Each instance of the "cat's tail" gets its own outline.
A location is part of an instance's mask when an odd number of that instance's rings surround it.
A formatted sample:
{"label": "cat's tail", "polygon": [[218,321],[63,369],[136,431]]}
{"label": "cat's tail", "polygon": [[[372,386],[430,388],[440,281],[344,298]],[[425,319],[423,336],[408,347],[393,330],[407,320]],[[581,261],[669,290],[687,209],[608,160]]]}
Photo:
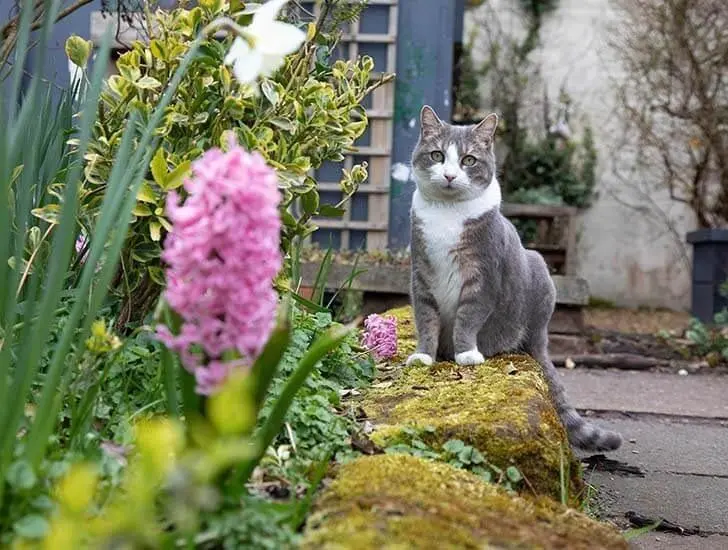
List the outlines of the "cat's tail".
{"label": "cat's tail", "polygon": [[569,404],[564,387],[561,382],[557,371],[546,352],[534,354],[535,359],[542,365],[550,390],[553,402],[566,429],[571,444],[578,448],[591,451],[612,451],[618,449],[622,443],[622,438],[620,434],[614,431],[608,430],[591,423],[579,414],[574,407]]}
{"label": "cat's tail", "polygon": [[570,441],[575,447],[591,451],[612,451],[618,449],[622,443],[622,438],[620,434],[614,431],[608,430],[588,421],[584,418],[572,407],[566,404],[559,405],[557,402],[557,409],[562,421],[567,429],[568,436]]}

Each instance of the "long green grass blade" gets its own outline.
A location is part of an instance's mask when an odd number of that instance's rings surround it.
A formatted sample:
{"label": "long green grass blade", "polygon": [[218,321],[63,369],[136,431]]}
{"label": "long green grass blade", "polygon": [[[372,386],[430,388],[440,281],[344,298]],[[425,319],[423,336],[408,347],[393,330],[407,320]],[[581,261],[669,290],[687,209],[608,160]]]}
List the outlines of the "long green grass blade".
{"label": "long green grass blade", "polygon": [[286,414],[297,393],[311,372],[322,358],[341,344],[344,339],[350,334],[353,328],[344,326],[334,326],[321,335],[311,346],[287,381],[269,416],[256,435],[258,443],[257,454],[243,465],[236,479],[243,484],[247,481],[268,447],[279,432],[284,423]]}
{"label": "long green grass blade", "polygon": [[[106,208],[108,203],[103,203],[99,225],[93,235],[97,242],[92,243],[91,250],[79,285],[79,297],[85,295],[90,289],[93,277],[90,270],[100,259],[101,251],[114,221],[117,228],[107,252],[107,258],[98,277],[98,283],[93,292],[83,328],[78,339],[85,338],[104,297],[118,261],[137,194],[154,150],[153,143],[154,133],[197,51],[203,37],[198,37],[192,44],[179,66],[147,123],[141,138],[135,145],[136,149],[130,161],[117,153],[114,165],[126,170],[122,176],[112,170],[107,192],[117,199],[115,189],[129,190],[120,208]],[[54,354],[38,407],[43,416],[34,423],[28,435],[27,460],[35,467],[42,457],[60,407],[60,401],[57,397],[57,382],[61,380],[62,369],[72,342],[73,334],[69,327],[75,327],[81,319],[83,300],[77,300]],[[133,124],[128,124],[125,132],[135,131]],[[112,221],[109,211],[115,215]],[[60,387],[66,387],[67,380]]]}
{"label": "long green grass blade", "polygon": [[15,116],[20,93],[24,69],[26,64],[28,47],[30,40],[30,29],[34,14],[33,2],[26,1],[21,3],[21,7],[17,38],[15,48],[13,64],[10,81],[11,81],[8,97],[10,112],[9,122],[12,123]]}
{"label": "long green grass blade", "polygon": [[622,535],[626,541],[630,541],[652,531],[657,530],[662,523],[662,520],[657,520],[655,523],[641,527],[637,528],[630,529],[623,532]]}
{"label": "long green grass blade", "polygon": [[[21,355],[15,375],[8,405],[4,412],[0,444],[0,473],[11,455],[17,425],[21,418],[30,387],[39,369],[41,352],[48,336],[63,286],[72,252],[78,203],[78,184],[81,168],[80,161],[67,175],[59,226],[54,237],[49,261],[50,267],[44,289],[43,299],[37,307],[37,318],[31,336],[20,341]],[[99,63],[93,72],[91,92],[82,112],[80,126],[79,158],[83,158],[91,136],[91,131],[96,115],[96,108],[105,72],[103,65]],[[42,424],[49,413],[50,404],[42,398],[36,410],[36,417],[29,434],[26,450],[33,455],[39,443],[30,439],[36,425]],[[112,34],[108,31],[98,51],[102,59],[109,54]],[[74,330],[77,322],[69,319],[61,339],[70,343],[70,337]],[[49,376],[51,368],[46,375],[43,396],[50,391],[57,392],[57,384],[50,388],[53,379]],[[82,301],[85,295],[82,290],[77,296],[77,304]],[[60,347],[60,342],[54,355],[55,361]],[[68,348],[63,349],[63,360]]]}
{"label": "long green grass blade", "polygon": [[289,309],[286,303],[284,307],[282,316],[260,355],[256,360],[251,370],[251,374],[256,385],[256,392],[255,396],[257,411],[262,405],[264,400],[282,357],[289,344],[291,334],[291,330],[289,314]]}
{"label": "long green grass blade", "polygon": [[313,302],[299,295],[292,291],[290,295],[292,299],[307,309],[312,312],[321,313],[327,313],[330,311],[328,309]]}
{"label": "long green grass blade", "polygon": [[311,301],[317,304],[321,307],[323,307],[323,301],[328,280],[328,276],[333,260],[333,249],[329,246],[320,264],[314,284]]}

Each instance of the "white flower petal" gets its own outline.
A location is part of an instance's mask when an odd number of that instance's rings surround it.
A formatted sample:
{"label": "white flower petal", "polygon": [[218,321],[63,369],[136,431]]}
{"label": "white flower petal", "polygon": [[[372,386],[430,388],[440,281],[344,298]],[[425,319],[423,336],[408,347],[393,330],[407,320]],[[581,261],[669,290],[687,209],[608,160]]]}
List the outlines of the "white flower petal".
{"label": "white flower petal", "polygon": [[251,50],[248,42],[244,39],[240,37],[236,37],[231,46],[229,51],[226,56],[224,60],[224,65],[230,65],[235,64],[236,60],[246,56]]}
{"label": "white flower petal", "polygon": [[270,55],[261,52],[262,62],[260,68],[260,76],[270,76],[283,64],[285,57],[276,54]]}
{"label": "white flower petal", "polygon": [[297,51],[305,39],[306,35],[304,31],[292,25],[277,21],[273,21],[254,31],[257,32],[254,37],[256,49],[259,49],[267,55],[271,55],[275,54],[284,56]]}
{"label": "white flower petal", "polygon": [[251,25],[254,25],[258,21],[262,21],[264,20],[271,21],[275,20],[282,7],[289,1],[287,0],[270,0],[261,6],[255,13]]}
{"label": "white flower petal", "polygon": [[237,80],[241,83],[249,83],[255,81],[260,74],[264,58],[263,54],[255,50],[251,50],[248,55],[243,56],[236,59],[233,65],[233,72]]}

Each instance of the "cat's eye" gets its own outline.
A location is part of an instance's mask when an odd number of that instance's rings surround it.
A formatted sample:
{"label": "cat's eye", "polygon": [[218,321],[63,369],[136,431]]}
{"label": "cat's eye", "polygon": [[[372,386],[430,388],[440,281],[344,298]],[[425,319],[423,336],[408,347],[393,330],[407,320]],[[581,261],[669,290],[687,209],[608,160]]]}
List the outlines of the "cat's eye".
{"label": "cat's eye", "polygon": [[462,164],[469,167],[475,165],[476,163],[476,158],[471,155],[467,155],[462,158]]}
{"label": "cat's eye", "polygon": [[430,155],[433,161],[440,163],[444,161],[444,154],[440,151],[432,151]]}

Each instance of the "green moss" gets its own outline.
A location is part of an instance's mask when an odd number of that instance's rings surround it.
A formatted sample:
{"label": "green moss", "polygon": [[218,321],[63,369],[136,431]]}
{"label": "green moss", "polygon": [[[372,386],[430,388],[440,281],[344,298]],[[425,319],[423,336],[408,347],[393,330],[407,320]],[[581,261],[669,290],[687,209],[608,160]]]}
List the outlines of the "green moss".
{"label": "green moss", "polygon": [[613,529],[572,510],[563,507],[546,498],[525,499],[513,496],[467,472],[442,464],[404,455],[380,455],[361,458],[341,467],[336,479],[320,497],[308,522],[302,545],[303,549],[408,549],[557,548],[601,550],[627,549],[626,541]]}
{"label": "green moss", "polygon": [[398,352],[394,359],[393,357],[392,363],[403,363],[409,355],[415,351],[417,341],[416,338],[416,331],[412,315],[412,310],[410,306],[400,307],[388,311],[383,315],[396,317],[397,323],[397,336]]}
{"label": "green moss", "polygon": [[540,366],[532,358],[521,355],[505,355],[490,359],[484,365],[476,367],[459,367],[451,363],[438,363],[430,367],[402,367],[402,362],[415,347],[415,337],[410,308],[400,308],[387,313],[398,318],[399,355],[388,372],[389,379],[371,389],[360,403],[376,429],[370,437],[381,447],[405,441],[404,427],[420,429],[422,441],[437,449],[449,439],[459,439],[483,453],[489,462],[501,468],[515,465],[526,478],[522,490],[532,494],[547,495],[560,500],[562,491],[560,477],[563,462],[569,473],[568,500],[576,505],[584,490],[579,463],[572,454],[565,431],[551,402],[548,387],[542,375]]}

